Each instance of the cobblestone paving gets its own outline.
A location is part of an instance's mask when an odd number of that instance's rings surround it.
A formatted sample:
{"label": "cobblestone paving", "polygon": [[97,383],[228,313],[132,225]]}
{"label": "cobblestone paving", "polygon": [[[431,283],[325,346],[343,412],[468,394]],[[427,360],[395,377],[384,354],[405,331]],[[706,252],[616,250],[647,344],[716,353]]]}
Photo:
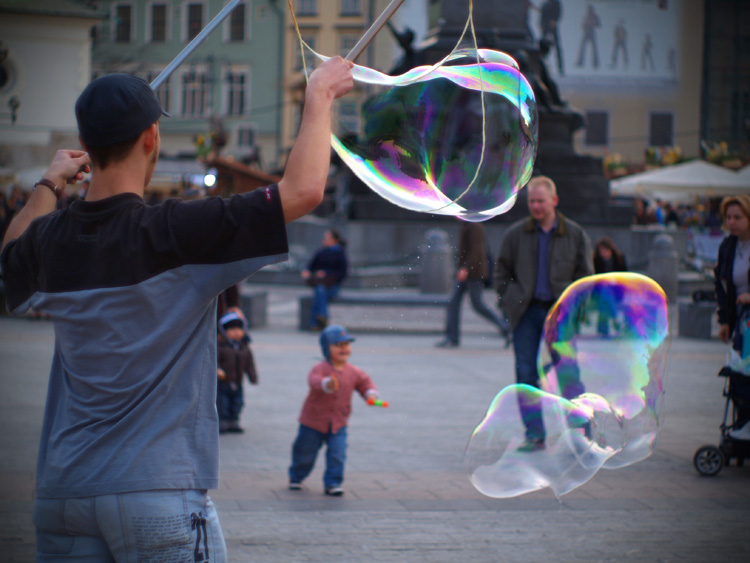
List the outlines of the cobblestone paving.
{"label": "cobblestone paving", "polygon": [[[558,500],[547,490],[511,499],[490,499],[475,491],[463,470],[463,452],[469,436],[498,390],[513,381],[513,356],[489,326],[466,307],[462,347],[449,350],[433,348],[443,321],[442,312],[370,310],[356,307],[331,309],[334,320],[350,326],[357,337],[351,361],[368,371],[391,406],[387,409],[369,408],[355,397],[351,421],[344,497],[334,499],[322,495],[322,468],[317,466],[301,492],[287,491],[286,470],[308,369],[320,356],[316,335],[296,332],[296,298],[300,289],[279,289],[269,295],[269,326],[252,332],[261,385],[246,388],[245,434],[221,436],[221,485],[211,495],[218,507],[232,562],[280,562],[627,561],[750,561],[747,525],[750,520],[750,467],[727,467],[715,478],[700,477],[692,466],[692,455],[703,443],[717,444],[724,403],[718,369],[724,363],[725,347],[719,342],[673,338],[668,369],[664,424],[655,453],[643,462],[622,469],[600,471],[591,481]],[[53,339],[50,322],[2,317],[0,321],[0,534],[0,561],[32,561],[34,552],[31,514],[35,460]],[[392,331],[386,333],[380,322],[392,323]]]}

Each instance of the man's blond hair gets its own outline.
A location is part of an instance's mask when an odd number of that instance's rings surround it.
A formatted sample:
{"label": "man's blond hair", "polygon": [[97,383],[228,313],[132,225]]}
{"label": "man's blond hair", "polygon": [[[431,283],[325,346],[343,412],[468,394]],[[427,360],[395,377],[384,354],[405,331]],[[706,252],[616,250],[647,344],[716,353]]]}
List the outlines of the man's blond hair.
{"label": "man's blond hair", "polygon": [[528,182],[527,187],[527,192],[529,192],[534,188],[541,186],[546,187],[549,192],[552,196],[557,196],[557,192],[555,183],[552,179],[546,176],[535,176]]}

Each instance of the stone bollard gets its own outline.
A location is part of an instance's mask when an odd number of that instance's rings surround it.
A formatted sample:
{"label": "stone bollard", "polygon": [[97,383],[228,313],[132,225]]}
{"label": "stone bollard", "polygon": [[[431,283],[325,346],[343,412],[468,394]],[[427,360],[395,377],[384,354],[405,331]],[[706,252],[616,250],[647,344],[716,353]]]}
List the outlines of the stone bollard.
{"label": "stone bollard", "polygon": [[448,233],[441,229],[429,229],[426,234],[426,244],[420,246],[420,261],[421,265],[420,278],[420,292],[425,293],[446,293],[452,290],[453,282],[453,273],[454,269],[452,248],[448,243]]}
{"label": "stone bollard", "polygon": [[678,253],[675,251],[673,238],[669,235],[665,234],[660,234],[654,238],[649,255],[649,261],[647,271],[647,275],[659,284],[666,294],[669,303],[675,303],[678,295],[678,268],[679,264]]}

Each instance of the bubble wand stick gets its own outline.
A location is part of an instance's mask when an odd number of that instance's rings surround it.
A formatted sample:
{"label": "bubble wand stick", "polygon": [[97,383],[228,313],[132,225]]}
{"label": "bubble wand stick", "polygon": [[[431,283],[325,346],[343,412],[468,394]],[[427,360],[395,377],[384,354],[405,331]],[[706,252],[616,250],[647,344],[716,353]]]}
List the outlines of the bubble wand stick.
{"label": "bubble wand stick", "polygon": [[[171,74],[219,25],[243,0],[231,0],[205,27],[150,84],[155,91]],[[406,0],[392,0],[383,12],[375,21],[346,57],[349,60],[355,60],[369,44],[386,23]]]}
{"label": "bubble wand stick", "polygon": [[150,84],[151,88],[155,90],[166,80],[177,67],[181,65],[184,61],[218,26],[240,3],[243,0],[231,0],[206,26],[176,57]]}
{"label": "bubble wand stick", "polygon": [[377,33],[381,30],[404,2],[406,0],[392,0],[389,4],[357,43],[346,56],[346,60],[355,61],[373,39]]}
{"label": "bubble wand stick", "polygon": [[[205,27],[167,66],[149,85],[155,91],[185,60],[219,25],[239,4],[243,0],[231,0]],[[354,61],[369,44],[405,0],[393,0],[375,21],[345,58]],[[85,165],[78,169],[80,173],[85,170]]]}

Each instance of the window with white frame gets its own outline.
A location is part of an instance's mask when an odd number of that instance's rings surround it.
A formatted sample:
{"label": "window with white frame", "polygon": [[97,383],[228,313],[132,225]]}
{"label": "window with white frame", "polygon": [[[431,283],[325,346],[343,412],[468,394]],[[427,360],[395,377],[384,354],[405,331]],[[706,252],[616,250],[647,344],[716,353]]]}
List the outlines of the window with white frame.
{"label": "window with white frame", "polygon": [[604,146],[608,144],[608,122],[609,116],[606,111],[586,111],[585,116],[586,121],[585,138],[585,144],[588,146]]}
{"label": "window with white frame", "polygon": [[356,101],[350,100],[343,100],[339,102],[338,109],[339,135],[356,134],[359,132],[360,120]]}
{"label": "window with white frame", "polygon": [[297,0],[297,15],[304,16],[312,16],[317,15],[317,0]]}
{"label": "window with white frame", "polygon": [[[302,56],[302,52],[295,42],[295,60],[294,69],[297,71],[303,71]],[[311,51],[306,48],[304,48],[305,61],[308,71],[312,70],[314,66],[315,58]],[[302,34],[302,39],[312,50],[316,50],[316,37],[313,35]]]}
{"label": "window with white frame", "polygon": [[209,82],[207,74],[205,70],[190,69],[182,74],[182,82],[181,95],[182,99],[181,110],[183,116],[188,117],[201,117],[207,115],[208,111],[209,93]]}
{"label": "window with white frame", "polygon": [[340,14],[343,16],[356,16],[361,15],[361,0],[341,0],[341,7]]}
{"label": "window with white frame", "polygon": [[167,3],[154,3],[150,5],[148,15],[150,22],[150,26],[149,40],[153,43],[161,43],[166,42],[167,38],[168,26],[169,7]]}
{"label": "window with white frame", "polygon": [[188,41],[194,39],[200,32],[203,29],[204,25],[203,21],[205,8],[203,3],[195,2],[191,2],[186,5],[186,37]]}
{"label": "window with white frame", "polygon": [[250,127],[244,127],[237,130],[237,145],[244,148],[253,147],[255,144],[255,139],[256,133],[254,128]]}
{"label": "window with white frame", "polygon": [[673,146],[673,114],[670,112],[651,112],[649,122],[649,146]]}
{"label": "window with white frame", "polygon": [[[170,106],[170,77],[167,77],[162,83],[156,91],[157,98],[162,108],[169,113],[171,113]],[[147,81],[150,83],[160,75],[160,71],[154,70],[147,73]]]}
{"label": "window with white frame", "polygon": [[234,8],[229,17],[228,41],[232,42],[243,42],[246,38],[246,7],[244,2],[242,2]]}
{"label": "window with white frame", "polygon": [[130,4],[118,3],[113,6],[114,12],[114,41],[117,43],[129,43],[132,41],[134,14],[134,7]]}
{"label": "window with white frame", "polygon": [[233,69],[229,69],[226,74],[226,115],[235,117],[245,115],[247,111],[248,85],[248,75],[247,71]]}

